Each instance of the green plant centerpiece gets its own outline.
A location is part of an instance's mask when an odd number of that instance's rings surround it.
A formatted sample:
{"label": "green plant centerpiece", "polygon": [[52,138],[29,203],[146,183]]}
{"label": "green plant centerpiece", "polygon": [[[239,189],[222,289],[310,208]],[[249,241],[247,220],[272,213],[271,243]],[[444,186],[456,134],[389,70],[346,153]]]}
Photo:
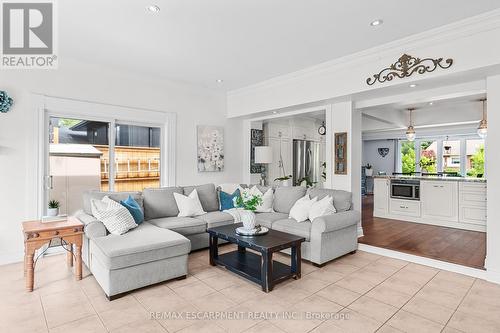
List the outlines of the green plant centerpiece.
{"label": "green plant centerpiece", "polygon": [[48,208],[47,212],[48,216],[56,216],[59,214],[60,202],[56,200],[50,200],[48,203]]}
{"label": "green plant centerpiece", "polygon": [[258,195],[251,194],[246,191],[243,191],[240,196],[236,198],[235,203],[237,208],[244,208],[240,213],[241,222],[243,223],[243,227],[247,230],[253,230],[257,229],[256,226],[256,218],[254,213],[257,209],[259,205],[261,205],[263,201],[262,196]]}

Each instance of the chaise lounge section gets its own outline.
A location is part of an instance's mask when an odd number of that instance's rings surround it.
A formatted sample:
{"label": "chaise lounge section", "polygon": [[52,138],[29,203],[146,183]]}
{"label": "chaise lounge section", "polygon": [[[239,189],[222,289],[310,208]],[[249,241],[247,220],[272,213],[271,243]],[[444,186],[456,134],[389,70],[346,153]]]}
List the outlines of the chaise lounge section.
{"label": "chaise lounge section", "polygon": [[[208,247],[208,237],[207,228],[235,223],[232,216],[219,210],[218,191],[213,183],[197,186],[156,188],[146,189],[142,192],[122,192],[118,193],[94,191],[85,193],[83,210],[75,214],[85,226],[84,230],[83,259],[110,300],[132,290],[171,279],[182,278],[187,275],[187,258],[190,251]],[[301,236],[307,240],[302,244],[302,257],[318,266],[357,249],[357,226],[360,221],[360,213],[352,210],[351,192],[326,189],[307,189],[303,187],[277,187],[274,192],[273,212],[255,214],[257,222],[262,225],[277,230]],[[139,204],[145,213],[145,220],[136,228],[122,235],[109,235],[103,224],[92,216],[90,205],[90,199],[101,199],[106,195],[116,201],[125,200],[130,194]],[[288,217],[292,206],[307,193],[312,197],[320,199],[327,195],[331,195],[338,213],[317,218],[313,221],[298,222]],[[188,195],[195,189],[198,193],[199,199],[206,214],[194,217],[178,217],[179,212],[173,193]]]}

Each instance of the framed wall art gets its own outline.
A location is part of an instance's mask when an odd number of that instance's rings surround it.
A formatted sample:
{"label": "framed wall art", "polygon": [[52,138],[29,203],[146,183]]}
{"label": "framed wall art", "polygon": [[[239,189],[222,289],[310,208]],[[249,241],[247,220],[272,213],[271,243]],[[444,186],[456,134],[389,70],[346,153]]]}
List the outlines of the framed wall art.
{"label": "framed wall art", "polygon": [[334,138],[334,153],[335,159],[334,170],[334,174],[340,174],[344,175],[348,173],[347,166],[347,132],[342,132],[340,133],[335,133]]}
{"label": "framed wall art", "polygon": [[253,174],[258,174],[262,173],[262,165],[260,164],[256,164],[255,161],[255,147],[262,146],[264,145],[264,132],[263,130],[255,129],[251,129],[251,146],[250,169],[250,173]]}
{"label": "framed wall art", "polygon": [[220,172],[224,170],[224,128],[219,126],[207,126],[199,125],[197,128],[197,163],[199,172]]}

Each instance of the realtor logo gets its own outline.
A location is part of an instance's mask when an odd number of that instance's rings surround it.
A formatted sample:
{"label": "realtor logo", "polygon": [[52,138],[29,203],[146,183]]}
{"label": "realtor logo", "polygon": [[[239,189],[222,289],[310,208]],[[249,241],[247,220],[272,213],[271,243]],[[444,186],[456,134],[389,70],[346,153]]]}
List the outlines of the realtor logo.
{"label": "realtor logo", "polygon": [[39,68],[57,68],[57,57],[54,52],[55,48],[54,9],[54,2],[44,2],[32,2],[28,3],[20,2],[2,2],[2,55],[1,66],[3,69],[10,68],[22,69]]}

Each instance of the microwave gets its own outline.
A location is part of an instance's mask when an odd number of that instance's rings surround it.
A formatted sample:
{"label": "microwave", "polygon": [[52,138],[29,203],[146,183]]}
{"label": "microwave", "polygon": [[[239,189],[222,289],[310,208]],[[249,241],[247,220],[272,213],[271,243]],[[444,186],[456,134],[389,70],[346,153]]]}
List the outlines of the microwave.
{"label": "microwave", "polygon": [[391,182],[391,198],[403,199],[408,200],[420,200],[420,181],[418,180],[396,179],[392,179]]}

